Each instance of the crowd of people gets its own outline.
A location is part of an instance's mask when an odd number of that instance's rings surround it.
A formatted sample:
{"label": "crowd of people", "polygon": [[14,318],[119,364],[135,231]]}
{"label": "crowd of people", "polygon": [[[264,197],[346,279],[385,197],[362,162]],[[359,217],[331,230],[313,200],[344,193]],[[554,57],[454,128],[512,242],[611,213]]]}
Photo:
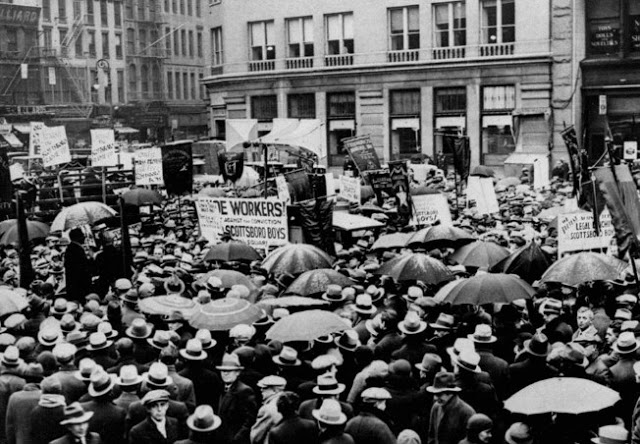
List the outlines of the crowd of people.
{"label": "crowd of people", "polygon": [[[154,228],[132,231],[133,270],[123,270],[119,248],[108,236],[97,236],[97,246],[89,247],[86,230],[75,228],[64,234],[52,234],[34,246],[31,255],[36,276],[29,288],[20,288],[18,247],[6,244],[0,248],[0,291],[17,292],[29,301],[26,309],[3,316],[0,337],[0,419],[0,442],[11,444],[79,443],[83,444],[158,443],[283,444],[295,443],[350,444],[431,444],[640,443],[640,409],[636,406],[640,393],[640,328],[639,287],[632,274],[610,281],[588,282],[576,287],[556,283],[538,284],[533,299],[479,306],[442,304],[433,297],[440,287],[419,281],[400,282],[375,273],[382,263],[406,251],[401,248],[385,250],[370,249],[380,234],[408,230],[389,223],[380,233],[367,233],[351,246],[337,245],[334,268],[352,280],[349,286],[330,285],[315,297],[345,320],[345,330],[306,341],[281,342],[267,339],[266,332],[280,320],[305,307],[276,308],[263,302],[283,296],[296,276],[288,273],[271,274],[257,261],[204,262],[210,243],[199,234],[196,212],[191,204],[171,199],[148,220]],[[454,224],[481,239],[515,250],[531,242],[539,244],[551,263],[557,259],[557,232],[550,222],[536,217],[544,209],[562,205],[571,194],[570,184],[556,177],[546,191],[535,191],[525,184],[496,187],[501,211],[491,216],[478,215],[471,206],[462,209]],[[616,390],[622,399],[609,409],[577,415],[549,413],[531,416],[515,415],[504,408],[504,400],[533,383],[559,375],[594,381]],[[221,331],[193,328],[182,315],[160,316],[143,313],[138,304],[144,299],[169,293],[204,304],[223,297],[249,299],[264,309],[262,319]],[[429,250],[413,247],[445,263],[458,279],[486,271],[454,264],[449,247]],[[226,289],[218,277],[200,278],[213,268],[232,269],[249,276],[256,290],[238,284]],[[429,185],[453,196],[453,180],[437,173],[428,177]]]}

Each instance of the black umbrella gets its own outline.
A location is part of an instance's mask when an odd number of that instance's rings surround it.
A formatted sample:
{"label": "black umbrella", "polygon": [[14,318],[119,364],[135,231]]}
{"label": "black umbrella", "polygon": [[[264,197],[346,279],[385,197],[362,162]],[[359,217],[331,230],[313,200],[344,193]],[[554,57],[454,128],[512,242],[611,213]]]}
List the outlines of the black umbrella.
{"label": "black umbrella", "polygon": [[491,272],[500,273],[516,274],[530,284],[539,279],[542,275],[550,266],[550,262],[545,254],[536,242],[529,242],[528,244],[520,248],[491,268]]}

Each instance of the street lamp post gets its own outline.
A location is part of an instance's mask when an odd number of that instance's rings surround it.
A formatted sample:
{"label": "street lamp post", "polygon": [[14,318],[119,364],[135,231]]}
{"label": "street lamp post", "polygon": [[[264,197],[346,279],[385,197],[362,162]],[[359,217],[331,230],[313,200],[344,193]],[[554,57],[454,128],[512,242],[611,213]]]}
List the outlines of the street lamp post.
{"label": "street lamp post", "polygon": [[[111,93],[111,76],[110,65],[108,60],[103,58],[96,61],[96,69],[101,69],[106,74],[107,82],[105,88],[105,100],[108,100],[109,106],[109,114],[110,124],[112,128],[114,127],[113,116],[113,103],[112,99],[107,96]],[[98,90],[100,86],[100,81],[95,85]]]}

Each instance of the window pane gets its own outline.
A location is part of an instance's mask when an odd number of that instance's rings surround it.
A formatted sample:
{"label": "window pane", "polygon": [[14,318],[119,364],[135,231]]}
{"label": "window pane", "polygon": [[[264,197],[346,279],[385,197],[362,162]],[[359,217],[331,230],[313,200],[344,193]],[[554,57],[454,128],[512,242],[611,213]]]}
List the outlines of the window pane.
{"label": "window pane", "polygon": [[420,90],[412,90],[408,91],[391,91],[391,109],[390,111],[392,115],[413,115],[420,114]]}
{"label": "window pane", "polygon": [[313,20],[310,18],[305,18],[304,21],[304,28],[303,33],[304,41],[307,42],[313,42],[314,40],[313,35],[314,31],[313,24]]}
{"label": "window pane", "polygon": [[270,120],[277,117],[277,98],[274,94],[273,96],[255,96],[251,98],[251,112],[252,118],[260,120]]}
{"label": "window pane", "polygon": [[316,114],[315,109],[315,94],[311,93],[309,94],[297,94],[288,96],[288,118],[315,118]]}
{"label": "window pane", "polygon": [[515,25],[515,3],[511,0],[502,0],[502,25]]}
{"label": "window pane", "polygon": [[463,87],[459,88],[447,88],[437,89],[435,92],[436,113],[450,113],[454,112],[461,113],[466,113],[466,88]]}
{"label": "window pane", "polygon": [[390,25],[392,33],[401,33],[403,30],[403,9],[391,9],[390,12]]}
{"label": "window pane", "polygon": [[252,23],[251,26],[251,39],[252,37],[251,46],[261,46],[265,44],[263,27],[261,23]]}
{"label": "window pane", "polygon": [[353,14],[345,14],[344,13],[343,18],[344,39],[353,39],[354,37],[353,26]]}
{"label": "window pane", "polygon": [[449,21],[448,16],[449,4],[441,4],[439,5],[435,5],[434,8],[435,21],[438,27],[444,26],[448,27],[448,23]]}
{"label": "window pane", "polygon": [[409,31],[418,31],[419,29],[419,8],[417,7],[409,7],[411,8],[407,8],[408,12],[408,27]]}
{"label": "window pane", "polygon": [[274,22],[265,22],[266,28],[266,43],[267,45],[271,45],[273,44],[274,32]]}
{"label": "window pane", "polygon": [[340,15],[332,15],[327,17],[327,36],[329,40],[336,40],[341,38],[340,19]]}
{"label": "window pane", "polygon": [[355,117],[355,93],[351,92],[346,92],[344,93],[332,93],[327,95],[328,109],[328,117]]}
{"label": "window pane", "polygon": [[301,29],[300,23],[301,23],[299,19],[293,19],[288,21],[288,32],[289,42],[292,43],[294,42],[297,43],[301,41]]}

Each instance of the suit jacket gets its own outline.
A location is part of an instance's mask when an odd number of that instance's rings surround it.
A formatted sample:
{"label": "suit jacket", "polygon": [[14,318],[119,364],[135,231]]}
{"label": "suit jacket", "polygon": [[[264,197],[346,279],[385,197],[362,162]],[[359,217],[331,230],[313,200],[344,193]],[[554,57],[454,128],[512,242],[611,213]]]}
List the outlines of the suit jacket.
{"label": "suit jacket", "polygon": [[[51,442],[50,444],[79,444],[80,441],[74,436],[69,433],[62,437]],[[86,444],[102,444],[100,435],[94,432],[89,432],[86,436]]]}
{"label": "suit jacket", "polygon": [[489,350],[478,350],[481,359],[479,365],[482,370],[490,375],[491,381],[495,388],[499,399],[504,400],[508,396],[509,378],[509,364],[504,360],[496,356]]}
{"label": "suit jacket", "polygon": [[6,424],[6,434],[8,444],[29,444],[29,433],[31,426],[30,414],[33,409],[38,403],[41,394],[41,390],[37,384],[27,384],[23,390],[16,392],[10,396],[7,409]]}
{"label": "suit jacket", "polygon": [[226,392],[222,396],[219,403],[218,414],[222,420],[222,424],[220,428],[220,441],[225,443],[242,444],[246,444],[250,443],[250,430],[256,419],[257,409],[256,398],[252,389],[238,380],[236,380]]}
{"label": "suit jacket", "polygon": [[523,388],[535,382],[553,377],[557,375],[557,371],[552,367],[548,365],[545,358],[541,358],[527,357],[523,361],[514,363],[509,366],[510,382],[510,392],[514,393]]}
{"label": "suit jacket", "polygon": [[8,373],[3,373],[0,377],[0,418],[2,419],[0,422],[0,443],[6,442],[5,418],[6,417],[9,399],[13,393],[20,391],[26,385],[26,381],[22,378],[14,374]]}
{"label": "suit jacket", "polygon": [[85,411],[91,411],[95,413],[89,422],[89,430],[98,433],[101,437],[104,444],[122,444],[122,441],[125,437],[125,423],[126,413],[124,409],[115,405],[112,401],[104,399],[95,399],[81,404]]}
{"label": "suit jacket", "polygon": [[[141,399],[136,393],[124,392],[124,391],[112,402],[116,405],[124,409],[128,413],[130,405],[141,400]],[[126,419],[125,422],[126,424]]]}
{"label": "suit jacket", "polygon": [[177,373],[180,375],[192,381],[197,405],[206,404],[214,407],[218,405],[223,388],[223,384],[218,374],[197,364],[193,364],[189,363],[185,368]]}
{"label": "suit jacket", "polygon": [[429,424],[428,440],[426,444],[458,444],[461,440],[465,438],[468,419],[475,413],[472,407],[455,395],[444,405],[434,403],[431,410]]}
{"label": "suit jacket", "polygon": [[62,388],[62,393],[65,397],[67,405],[79,400],[83,395],[87,393],[87,387],[84,382],[75,377],[75,373],[78,369],[74,366],[64,366],[52,376],[57,377],[61,384]]}
{"label": "suit jacket", "polygon": [[638,398],[639,390],[635,378],[635,373],[632,368],[635,362],[635,358],[630,359],[623,357],[616,364],[609,368],[608,380],[611,388],[617,391],[621,397],[621,401],[617,404],[619,414],[624,420],[627,428],[633,427],[630,423],[630,415],[633,411]]}
{"label": "suit jacket", "polygon": [[363,412],[348,421],[345,430],[346,433],[350,434],[357,443],[378,444],[396,444],[396,437],[386,423],[372,413]]}
{"label": "suit jacket", "polygon": [[148,418],[131,429],[129,437],[129,444],[174,444],[178,439],[178,425],[176,419],[166,416],[166,431],[167,437],[165,438],[159,431],[151,418]]}
{"label": "suit jacket", "polygon": [[348,434],[343,432],[337,431],[329,430],[320,434],[319,439],[320,444],[355,444],[354,439]]}
{"label": "suit jacket", "polygon": [[30,412],[29,416],[31,424],[30,444],[47,444],[54,440],[63,436],[67,433],[67,429],[59,424],[64,418],[64,405],[49,408],[38,405]]}
{"label": "suit jacket", "polygon": [[[188,435],[188,430],[186,426],[186,421],[189,415],[187,407],[179,401],[169,400],[169,404],[167,412],[167,417],[175,418],[177,420],[178,428],[178,439],[185,439]],[[129,434],[133,427],[142,422],[147,418],[147,411],[140,400],[130,404],[126,417],[125,428]]]}
{"label": "suit jacket", "polygon": [[177,400],[181,402],[185,403],[190,412],[194,411],[196,404],[196,400],[193,382],[189,379],[179,374],[175,370],[175,366],[169,366],[169,376],[171,376],[174,384],[177,388]]}
{"label": "suit jacket", "polygon": [[296,415],[296,416],[282,420],[281,422],[270,430],[268,434],[268,444],[288,444],[293,443],[318,444],[318,430],[315,422],[307,419],[303,419]]}
{"label": "suit jacket", "polygon": [[66,281],[67,299],[75,301],[83,302],[86,295],[92,292],[92,276],[90,266],[90,262],[86,255],[83,246],[75,242],[71,242],[67,248],[64,257],[65,277]]}

